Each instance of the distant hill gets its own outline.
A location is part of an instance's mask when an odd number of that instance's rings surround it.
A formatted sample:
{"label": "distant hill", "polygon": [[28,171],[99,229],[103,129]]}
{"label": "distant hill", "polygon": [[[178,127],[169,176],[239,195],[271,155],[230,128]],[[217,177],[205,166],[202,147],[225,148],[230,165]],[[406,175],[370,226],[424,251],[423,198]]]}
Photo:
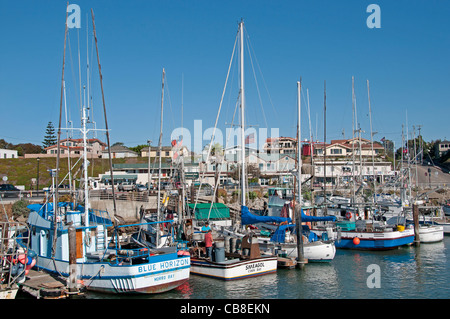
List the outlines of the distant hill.
{"label": "distant hill", "polygon": [[[32,185],[32,178],[37,178],[38,163],[37,159],[27,158],[20,158],[16,159],[0,159],[0,184],[2,176],[8,176],[8,183],[15,185],[24,185],[26,190],[35,189],[37,185]],[[56,168],[56,158],[40,158],[39,163],[39,189],[50,186],[51,184],[51,178],[48,170]],[[109,170],[109,159],[89,159],[89,176],[93,177],[97,177]],[[134,163],[148,163],[148,158],[121,158],[117,159],[113,159],[113,164]],[[61,181],[68,173],[68,162],[67,158],[60,158],[60,169],[59,180]],[[80,169],[81,165],[81,161],[74,166],[78,158],[71,158],[72,174],[77,173],[75,178],[79,180],[81,173]]]}

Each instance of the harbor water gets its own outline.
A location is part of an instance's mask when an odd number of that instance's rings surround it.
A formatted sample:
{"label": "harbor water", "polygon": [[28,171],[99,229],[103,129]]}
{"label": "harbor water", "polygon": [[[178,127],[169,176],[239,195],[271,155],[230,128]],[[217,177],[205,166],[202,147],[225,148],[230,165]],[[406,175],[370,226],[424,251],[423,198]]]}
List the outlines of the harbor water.
{"label": "harbor water", "polygon": [[214,279],[196,276],[191,276],[188,282],[174,290],[166,293],[155,295],[111,295],[91,293],[87,293],[86,298],[95,299],[190,299],[200,299],[204,300],[219,299],[253,299],[257,300],[266,299],[446,299],[450,298],[450,236],[445,236],[442,242],[427,244],[423,243],[419,246],[408,246],[389,251],[373,251],[337,250],[335,258],[331,263],[310,263],[305,265],[303,269],[280,269],[274,274],[242,280],[227,282]]}

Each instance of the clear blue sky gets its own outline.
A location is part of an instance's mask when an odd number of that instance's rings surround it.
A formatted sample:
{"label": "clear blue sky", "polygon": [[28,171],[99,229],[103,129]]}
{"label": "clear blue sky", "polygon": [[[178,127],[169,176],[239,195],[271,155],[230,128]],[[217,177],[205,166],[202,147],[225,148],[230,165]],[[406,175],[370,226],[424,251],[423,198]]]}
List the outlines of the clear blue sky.
{"label": "clear blue sky", "polygon": [[[396,141],[396,147],[400,146],[402,127],[407,121],[410,134],[414,125],[422,125],[422,134],[425,140],[450,139],[449,125],[450,79],[450,1],[368,1],[358,0],[336,1],[249,1],[172,0],[168,1],[80,1],[73,2],[81,7],[81,29],[70,29],[66,57],[67,101],[75,126],[79,127],[78,47],[81,54],[82,85],[86,85],[86,15],[93,7],[98,38],[108,119],[112,142],[122,142],[128,146],[144,145],[149,138],[157,145],[159,131],[162,69],[166,70],[166,80],[164,124],[164,144],[168,144],[172,130],[181,126],[181,97],[183,91],[183,124],[193,133],[194,120],[202,120],[203,130],[214,125],[239,22],[242,17],[250,41],[257,83],[254,78],[250,58],[246,56],[246,78],[247,124],[279,129],[281,136],[296,136],[296,82],[302,77],[303,93],[308,89],[310,97],[312,132],[319,140],[323,140],[324,80],[327,94],[327,141],[352,135],[352,75],[355,79],[358,118],[365,137],[370,138],[369,114],[366,81],[370,81],[373,128],[376,141],[384,137]],[[21,1],[1,0],[0,8],[0,137],[12,143],[42,143],[47,123],[51,121],[58,126],[66,3],[62,1]],[[100,128],[104,127],[101,96],[95,50],[91,64],[93,74],[91,80],[95,114],[94,119]],[[238,72],[233,72],[234,91],[227,91],[218,126],[223,130],[232,119],[237,92]],[[368,29],[366,7],[373,2],[381,7],[381,29]],[[302,109],[302,139],[310,135],[306,108]],[[89,14],[89,51],[91,51],[92,25]],[[262,104],[255,88],[258,83]]]}

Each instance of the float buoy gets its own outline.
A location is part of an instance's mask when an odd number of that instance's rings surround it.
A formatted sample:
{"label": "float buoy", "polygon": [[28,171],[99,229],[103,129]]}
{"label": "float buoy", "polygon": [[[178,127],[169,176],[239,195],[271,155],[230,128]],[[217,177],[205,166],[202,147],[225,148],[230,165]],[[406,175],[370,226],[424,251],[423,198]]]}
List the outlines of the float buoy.
{"label": "float buoy", "polygon": [[351,212],[346,212],[345,216],[346,218],[346,219],[350,220],[352,216]]}
{"label": "float buoy", "polygon": [[353,242],[356,246],[357,245],[360,243],[360,239],[357,237],[356,236],[353,240]]}

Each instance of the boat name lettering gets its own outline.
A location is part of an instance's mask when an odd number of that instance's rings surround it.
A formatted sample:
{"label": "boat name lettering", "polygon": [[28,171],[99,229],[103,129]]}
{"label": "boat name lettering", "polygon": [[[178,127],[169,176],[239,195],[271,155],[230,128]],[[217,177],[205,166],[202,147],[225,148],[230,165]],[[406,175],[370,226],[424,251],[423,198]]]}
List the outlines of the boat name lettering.
{"label": "boat name lettering", "polygon": [[264,263],[263,262],[259,262],[261,263],[251,264],[246,266],[246,270],[252,270],[250,269],[260,268],[264,267]]}
{"label": "boat name lettering", "polygon": [[150,264],[138,267],[138,271],[139,273],[146,272],[151,272],[163,270],[166,270],[178,267],[187,266],[191,263],[190,262],[189,258],[181,258],[179,259]]}

